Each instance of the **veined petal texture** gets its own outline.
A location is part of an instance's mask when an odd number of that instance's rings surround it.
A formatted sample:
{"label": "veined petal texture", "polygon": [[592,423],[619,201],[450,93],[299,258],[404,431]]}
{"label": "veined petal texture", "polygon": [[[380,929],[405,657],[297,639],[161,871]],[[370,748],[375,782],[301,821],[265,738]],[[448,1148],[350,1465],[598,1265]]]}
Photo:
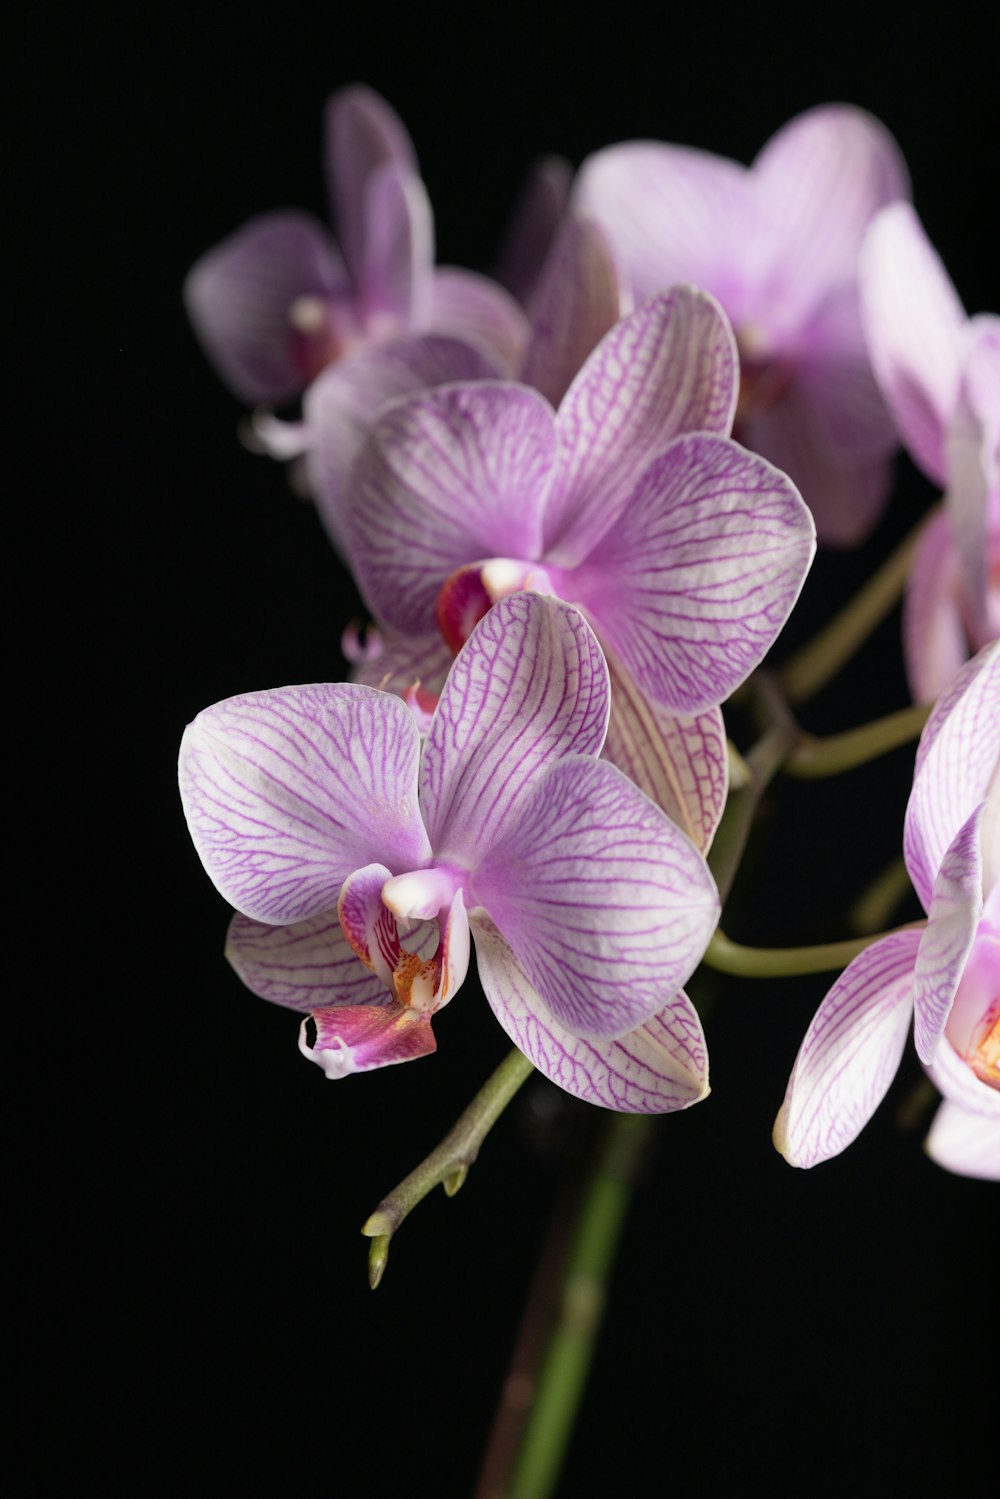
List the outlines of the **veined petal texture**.
{"label": "veined petal texture", "polygon": [[925,1063],[931,1062],[944,1031],[975,936],[983,905],[980,832],[985,806],[981,803],[957,832],[937,871],[928,913],[929,919],[919,947],[915,973],[914,1000],[914,1041],[918,1056]]}
{"label": "veined petal texture", "polygon": [[304,1014],[326,1005],[376,1005],[390,1002],[390,994],[378,977],[363,965],[345,938],[335,909],[284,927],[257,922],[237,912],[230,922],[225,955],[242,982],[256,995]]}
{"label": "veined petal texture", "polygon": [[700,1021],[688,998],[681,991],[647,1022],[617,1039],[587,1040],[570,1032],[555,1019],[525,975],[509,945],[491,921],[480,913],[473,924],[478,967],[483,989],[498,1020],[512,1041],[550,1081],[581,1100],[612,1110],[636,1113],[663,1113],[684,1109],[708,1094],[708,1057]]}
{"label": "veined petal texture", "polygon": [[541,555],[542,517],[557,453],[552,409],[537,392],[511,383],[487,381],[446,386],[396,403],[381,415],[355,467],[345,514],[345,533],[353,568],[370,607],[380,621],[405,634],[433,628],[438,591],[451,573],[465,564],[497,556],[533,560]]}
{"label": "veined petal texture", "polygon": [[939,1166],[956,1174],[993,1181],[1000,1180],[1000,1117],[992,1119],[972,1113],[945,1099],[937,1110],[924,1146],[926,1153]]}
{"label": "veined petal texture", "polygon": [[470,868],[493,846],[540,774],[564,755],[598,755],[605,739],[609,708],[609,683],[605,660],[593,632],[578,610],[555,598],[522,591],[501,601],[480,621],[453,664],[428,731],[421,764],[420,796],[436,859]]}
{"label": "veined petal texture", "polygon": [[652,1018],[690,975],[705,951],[718,917],[720,899],[706,862],[688,838],[612,764],[570,755],[548,770],[484,855],[466,884],[470,907],[482,907],[510,945],[526,975],[557,1022],[575,1035],[597,1038],[619,1037]]}
{"label": "veined petal texture", "polygon": [[913,977],[921,931],[906,930],[883,937],[855,958],[826,995],[809,1026],[799,1050],[773,1131],[774,1145],[792,1166],[809,1167],[835,1156],[852,1143],[878,1107],[896,1073],[904,1048],[912,1011]]}
{"label": "veined petal texture", "polygon": [[367,87],[354,85],[337,91],[326,104],[324,150],[327,179],[333,217],[348,266],[356,284],[360,284],[364,272],[366,223],[365,200],[366,184],[375,171],[388,162],[414,173],[418,170],[412,143],[402,123],[387,102]]}
{"label": "veined petal texture", "polygon": [[195,846],[215,886],[241,913],[260,921],[284,925],[334,909],[342,883],[353,870],[377,860],[398,871],[423,867],[430,852],[417,801],[419,735],[411,712],[399,698],[351,684],[318,684],[236,696],[203,711],[186,730],[182,741],[179,771],[182,802]]}

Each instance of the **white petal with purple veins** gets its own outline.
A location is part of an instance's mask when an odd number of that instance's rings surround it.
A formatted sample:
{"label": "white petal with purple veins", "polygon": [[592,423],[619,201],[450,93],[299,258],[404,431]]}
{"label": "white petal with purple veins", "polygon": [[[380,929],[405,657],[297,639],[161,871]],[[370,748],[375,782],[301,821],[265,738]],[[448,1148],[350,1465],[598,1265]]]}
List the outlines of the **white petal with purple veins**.
{"label": "white petal with purple veins", "polygon": [[953,1173],[986,1180],[1000,1181],[1000,1115],[995,1120],[972,1113],[946,1100],[939,1106],[924,1144],[925,1151],[936,1164]]}
{"label": "white petal with purple veins", "polygon": [[928,913],[929,919],[921,941],[916,965],[914,993],[914,1038],[917,1054],[925,1064],[931,1061],[942,1036],[974,940],[983,906],[980,831],[984,806],[980,805],[962,826],[946,852],[936,876]]}
{"label": "white petal with purple veins", "polygon": [[303,1013],[328,1005],[373,1005],[390,1002],[390,995],[378,977],[363,965],[345,939],[335,909],[285,927],[256,922],[236,912],[231,921],[226,944],[226,957],[244,984],[259,997]]}

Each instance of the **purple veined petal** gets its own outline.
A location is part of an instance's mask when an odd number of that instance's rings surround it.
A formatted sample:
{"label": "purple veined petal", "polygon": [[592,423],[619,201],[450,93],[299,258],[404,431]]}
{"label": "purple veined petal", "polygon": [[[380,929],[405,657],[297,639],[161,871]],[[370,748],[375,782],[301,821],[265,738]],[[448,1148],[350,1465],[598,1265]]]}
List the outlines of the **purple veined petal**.
{"label": "purple veined petal", "polygon": [[945,1099],[937,1110],[924,1146],[927,1155],[938,1165],[955,1174],[992,1181],[1000,1180],[1000,1117],[993,1119],[972,1113]]}
{"label": "purple veined petal", "polygon": [[696,433],[677,439],[647,470],[621,512],[616,526],[577,570],[551,574],[557,592],[582,604],[625,668],[646,695],[673,713],[696,714],[722,703],[768,652],[796,601],[816,547],[813,521],[791,481],[767,462],[726,438]]}
{"label": "purple veined petal", "polygon": [[597,639],[579,611],[557,599],[522,591],[502,600],[480,621],[453,664],[428,731],[421,764],[420,799],[437,860],[469,869],[496,841],[541,773],[564,756],[599,755],[607,729],[610,691],[606,664]]}
{"label": "purple veined petal", "polygon": [[698,1014],[682,991],[643,1025],[617,1039],[589,1040],[576,1036],[555,1020],[523,971],[509,945],[490,920],[481,913],[474,918],[474,934],[480,979],[491,1008],[510,1039],[549,1080],[581,1100],[612,1110],[635,1113],[664,1113],[686,1108],[708,1095],[708,1057]]}
{"label": "purple veined petal", "polygon": [[419,868],[431,854],[417,803],[419,735],[410,710],[397,698],[349,683],[291,687],[233,697],[203,711],[186,730],[181,745],[179,773],[182,804],[197,852],[217,889],[244,915],[277,925],[290,924],[333,909],[346,876],[377,858],[395,870]]}
{"label": "purple veined petal", "polygon": [[379,647],[352,668],[351,680],[403,697],[416,684],[435,699],[439,696],[454,659],[437,632],[407,637],[379,634]]}
{"label": "purple veined petal", "polygon": [[722,713],[717,707],[693,716],[673,716],[646,697],[605,646],[611,685],[611,715],[603,755],[620,769],[676,823],[702,853],[708,852],[724,808],[728,789],[728,757]]}
{"label": "purple veined petal", "polygon": [[758,291],[768,307],[767,324],[782,339],[803,324],[834,283],[854,278],[864,233],[878,209],[909,195],[909,178],[899,147],[885,127],[874,117],[852,106],[836,105],[812,108],[785,125],[760,151],[751,170],[754,195],[767,229],[769,271]]}
{"label": "purple veined petal", "polygon": [[519,369],[530,332],[529,324],[522,310],[505,289],[485,276],[462,268],[444,267],[435,270],[431,280],[427,324],[432,331],[464,340],[476,346],[497,368],[497,373],[514,376]]}
{"label": "purple veined petal", "polygon": [[[1000,884],[994,884],[989,890],[947,1022],[946,1036],[955,1050],[984,1081],[1000,1087]],[[984,816],[980,829],[981,839],[985,843],[986,820]]]}
{"label": "purple veined petal", "polygon": [[559,156],[551,155],[539,159],[530,170],[508,225],[497,264],[497,280],[511,292],[523,306],[527,306],[539,275],[548,255],[568,204],[573,172],[571,164]]}
{"label": "purple veined petal", "polygon": [[343,550],[341,518],[351,468],[380,412],[393,400],[445,383],[493,378],[498,372],[479,350],[456,339],[437,335],[419,335],[356,350],[321,374],[307,390],[304,400],[305,423],[308,434],[308,475],[321,519],[336,548]]}
{"label": "purple veined petal", "polygon": [[946,437],[948,480],[947,506],[953,528],[963,581],[963,596],[970,636],[977,648],[1000,636],[1000,579],[993,575],[1000,573],[1000,317],[982,316],[971,321],[962,375]]}
{"label": "purple veined petal", "polygon": [[382,98],[366,87],[354,85],[335,92],[327,101],[324,127],[325,139],[324,150],[327,179],[333,217],[348,266],[357,285],[363,279],[366,256],[366,220],[365,194],[368,181],[378,168],[389,162],[414,175],[417,171],[416,156],[409,136],[395,112]]}
{"label": "purple veined petal", "polygon": [[564,460],[562,481],[551,499],[545,522],[546,549],[561,566],[575,565],[613,527],[625,501],[649,463],[681,432],[699,431],[729,434],[739,381],[736,348],[731,328],[715,300],[692,287],[678,286],[658,294],[614,327],[591,354],[561,404],[556,421]]}
{"label": "purple veined petal", "polygon": [[937,510],[928,520],[919,540],[904,594],[902,617],[903,652],[908,684],[915,703],[930,703],[946,691],[967,659],[968,651],[960,601],[961,581],[951,519],[946,510]]}
{"label": "purple veined petal", "polygon": [[826,995],[809,1026],[799,1050],[773,1130],[774,1146],[792,1166],[809,1167],[835,1156],[851,1144],[875,1112],[894,1077],[904,1050],[912,1010],[913,978],[921,931],[905,930],[879,939],[855,958]]}
{"label": "purple veined petal", "polygon": [[366,222],[364,261],[358,280],[359,303],[367,331],[377,337],[382,333],[425,328],[431,309],[431,280],[434,258],[433,217],[427,193],[419,176],[389,161],[374,170],[365,183],[364,207]]}
{"label": "purple veined petal", "polygon": [[530,302],[531,334],[520,373],[523,382],[538,389],[556,408],[593,349],[623,315],[623,294],[619,275],[605,234],[595,222],[575,214],[567,214],[540,274]]}
{"label": "purple veined petal", "polygon": [[903,439],[912,456],[931,479],[943,486],[948,481],[944,448],[945,427],[955,403],[959,385],[964,309],[912,206],[899,201],[878,214],[866,235],[858,274],[871,361]]}
{"label": "purple veined petal", "polygon": [[599,1038],[623,1036],[662,1010],[664,995],[675,994],[703,956],[719,915],[719,894],[703,857],[681,831],[612,764],[571,755],[549,768],[482,856],[466,885],[469,903],[482,908],[505,938],[551,1016],[575,1035]]}
{"label": "purple veined petal", "polygon": [[242,982],[255,994],[277,1004],[305,1013],[329,1005],[367,1006],[390,1003],[390,995],[376,975],[363,966],[344,937],[335,909],[288,926],[264,925],[236,912],[229,926],[225,955]]}
{"label": "purple veined petal", "polygon": [[316,1027],[316,1040],[313,1046],[308,1044],[305,1019],[300,1030],[299,1049],[307,1059],[321,1066],[327,1078],[333,1080],[355,1073],[416,1059],[435,1052],[436,1044],[429,1015],[402,1004],[391,1004],[385,1006],[335,1007],[314,1010],[311,1017]]}
{"label": "purple veined petal", "polygon": [[1000,1126],[1000,1091],[978,1076],[966,1060],[959,1055],[946,1039],[935,1053],[933,1059],[926,1067],[928,1075],[945,1098],[967,1112],[989,1119]]}
{"label": "purple veined petal", "polygon": [[[296,397],[325,365],[338,355],[339,343],[323,312],[330,303],[338,303],[341,317],[349,319],[350,284],[336,248],[324,226],[306,212],[286,211],[255,217],[199,259],[184,281],[185,306],[202,346],[224,381],[242,398],[250,403],[279,404]],[[295,326],[295,306],[316,310],[316,330]]]}
{"label": "purple veined petal", "polygon": [[343,882],[337,904],[337,916],[345,940],[359,962],[376,976],[387,992],[394,993],[394,979],[402,954],[399,925],[395,916],[382,902],[382,889],[393,874],[384,864],[374,862],[352,872]]}
{"label": "purple veined petal", "polygon": [[732,266],[738,252],[745,259],[759,237],[758,216],[746,169],[735,162],[695,149],[644,141],[619,144],[599,151],[586,160],[579,171],[571,202],[577,210],[592,216],[607,229],[638,304],[669,283],[693,281],[720,298],[726,306],[728,293],[739,290]]}
{"label": "purple veined petal", "polygon": [[982,864],[980,841],[984,803],[975,809],[953,839],[936,874],[927,922],[920,945],[915,972],[914,997],[914,1040],[917,1053],[923,1063],[930,1062],[944,1034],[945,1028],[976,934],[983,907]]}
{"label": "purple veined petal", "polygon": [[552,410],[538,393],[513,383],[485,381],[446,386],[397,402],[383,412],[355,464],[345,506],[344,527],[352,566],[371,610],[381,622],[401,634],[425,632],[434,626],[436,598],[444,581],[462,565],[494,556],[537,558],[541,553],[542,518],[556,460],[556,435]]}
{"label": "purple veined petal", "polygon": [[971,814],[988,795],[1000,755],[1000,642],[986,648],[961,669],[948,695],[938,703],[922,733],[904,827],[904,856],[910,877],[925,909],[930,910],[933,887],[950,845]]}

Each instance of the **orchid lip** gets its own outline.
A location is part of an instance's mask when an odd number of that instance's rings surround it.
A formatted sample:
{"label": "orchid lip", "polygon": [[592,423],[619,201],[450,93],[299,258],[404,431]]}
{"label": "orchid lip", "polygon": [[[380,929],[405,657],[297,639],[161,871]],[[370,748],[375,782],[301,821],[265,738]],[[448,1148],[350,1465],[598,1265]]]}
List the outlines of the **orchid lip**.
{"label": "orchid lip", "polygon": [[382,886],[382,902],[396,917],[420,920],[435,920],[450,903],[464,882],[464,872],[444,865],[391,877]]}
{"label": "orchid lip", "polygon": [[493,604],[514,593],[523,590],[544,593],[554,592],[547,570],[537,562],[528,562],[506,558],[493,558],[486,562],[480,570],[481,581]]}

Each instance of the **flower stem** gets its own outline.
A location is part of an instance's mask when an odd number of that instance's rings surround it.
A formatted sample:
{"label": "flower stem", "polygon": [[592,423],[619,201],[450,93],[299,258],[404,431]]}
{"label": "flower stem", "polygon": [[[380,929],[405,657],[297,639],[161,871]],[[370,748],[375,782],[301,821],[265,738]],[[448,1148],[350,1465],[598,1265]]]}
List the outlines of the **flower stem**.
{"label": "flower stem", "polygon": [[[744,946],[730,940],[721,930],[717,929],[703,958],[704,963],[720,972],[742,977],[761,978],[793,976],[824,972],[843,968],[868,947],[890,933],[883,932],[832,943],[794,948],[759,948]],[[927,922],[919,921],[892,930],[898,931],[925,926]]]}
{"label": "flower stem", "polygon": [[632,1187],[652,1125],[651,1115],[613,1114],[605,1139],[584,1194],[566,1262],[556,1323],[552,1330],[505,1499],[547,1499],[557,1482],[587,1377],[606,1298],[606,1287],[630,1201]]}
{"label": "flower stem", "polygon": [[926,519],[911,532],[839,614],[810,642],[796,653],[780,671],[781,682],[789,702],[800,703],[818,692],[840,669],[878,626],[900,598],[912,564],[913,556]]}
{"label": "flower stem", "polygon": [[381,1201],[362,1227],[361,1233],[372,1239],[369,1254],[369,1284],[374,1289],[381,1281],[387,1261],[391,1237],[412,1209],[440,1183],[450,1197],[460,1189],[485,1137],[504,1109],[533,1070],[533,1064],[515,1047],[479,1091],[445,1138],[412,1172]]}
{"label": "flower stem", "polygon": [[745,848],[754,817],[765,791],[796,743],[799,732],[775,679],[766,671],[758,671],[751,679],[749,685],[754,712],[762,731],[761,736],[744,757],[742,783],[738,788],[731,785],[725,808],[708,855],[708,862],[723,902],[727,898]]}
{"label": "flower stem", "polygon": [[802,778],[818,778],[837,774],[857,767],[908,742],[920,734],[934,705],[926,704],[908,707],[855,729],[822,738],[803,735],[782,766],[785,773]]}

